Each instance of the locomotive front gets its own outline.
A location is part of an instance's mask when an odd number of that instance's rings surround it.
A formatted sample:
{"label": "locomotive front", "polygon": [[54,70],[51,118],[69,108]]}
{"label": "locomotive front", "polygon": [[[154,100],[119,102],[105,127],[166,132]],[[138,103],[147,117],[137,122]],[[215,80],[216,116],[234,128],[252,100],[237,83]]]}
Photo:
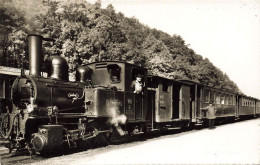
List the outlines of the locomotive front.
{"label": "locomotive front", "polygon": [[[27,147],[31,150],[40,151],[56,148],[64,143],[64,130],[78,130],[78,135],[86,130],[83,129],[79,130],[79,122],[81,120],[85,121],[84,94],[84,88],[90,84],[86,81],[80,81],[81,75],[78,82],[68,82],[68,66],[66,60],[58,56],[54,56],[51,61],[51,74],[46,78],[41,75],[41,65],[43,61],[42,54],[42,42],[44,38],[38,35],[28,35],[29,59],[29,75],[25,75],[23,74],[15,80],[12,86],[12,91],[11,95],[13,106],[3,117],[1,125],[1,131],[2,135],[1,142],[2,143],[11,150],[14,149],[18,149]],[[85,76],[89,70],[85,70]],[[72,137],[67,136],[67,139]]]}

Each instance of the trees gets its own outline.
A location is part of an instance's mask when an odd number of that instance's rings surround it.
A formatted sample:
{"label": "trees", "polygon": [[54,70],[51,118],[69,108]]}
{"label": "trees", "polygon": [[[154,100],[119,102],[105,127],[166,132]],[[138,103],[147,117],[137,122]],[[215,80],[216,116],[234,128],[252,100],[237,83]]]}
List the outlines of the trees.
{"label": "trees", "polygon": [[23,23],[24,25],[24,19],[21,15],[21,13],[18,9],[7,7],[9,6],[2,5],[0,8],[0,32],[1,30],[0,37],[0,56],[1,60],[0,61],[0,65],[4,65],[8,66],[19,67],[22,65],[21,62],[20,57],[24,51],[24,38],[25,34],[24,29]]}
{"label": "trees", "polygon": [[43,49],[44,54],[49,56],[58,55],[65,57],[69,64],[71,73],[80,65],[91,62],[101,60],[118,60],[136,64],[148,68],[150,73],[161,76],[174,79],[189,79],[197,81],[206,85],[238,91],[236,84],[231,81],[226,75],[212,64],[208,59],[204,59],[188,46],[182,37],[178,35],[171,36],[164,32],[156,29],[152,29],[142,24],[135,18],[127,18],[121,13],[116,13],[112,5],[109,5],[106,9],[101,8],[101,4],[97,3],[93,5],[81,0],[70,1],[66,0],[49,0],[45,1],[39,0],[32,1],[26,0],[9,0],[4,7],[0,6],[0,13],[1,19],[0,25],[1,29],[0,40],[1,65],[10,65],[20,67],[23,60],[26,62],[28,59],[25,47],[26,35],[30,33],[38,33],[42,35],[46,38],[52,38],[55,42],[43,42]]}

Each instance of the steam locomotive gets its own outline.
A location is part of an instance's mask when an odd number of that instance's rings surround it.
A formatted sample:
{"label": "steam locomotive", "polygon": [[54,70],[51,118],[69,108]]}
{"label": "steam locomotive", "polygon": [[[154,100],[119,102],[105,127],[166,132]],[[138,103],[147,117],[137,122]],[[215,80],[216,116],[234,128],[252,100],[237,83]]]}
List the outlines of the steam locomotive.
{"label": "steam locomotive", "polygon": [[[95,143],[95,140],[101,140],[108,144],[110,138],[114,136],[120,137],[146,133],[148,132],[176,128],[180,129],[194,125],[202,125],[207,119],[207,114],[200,109],[212,102],[217,110],[217,119],[221,120],[232,119],[237,119],[246,116],[254,117],[260,115],[260,100],[250,97],[206,86],[197,82],[184,80],[180,81],[172,80],[157,76],[147,75],[147,69],[139,66],[123,62],[113,61],[103,61],[91,63],[80,67],[76,70],[76,81],[68,81],[68,66],[66,60],[59,56],[54,56],[51,61],[51,73],[46,77],[42,76],[41,64],[43,59],[42,48],[43,37],[39,35],[28,35],[29,59],[29,75],[22,74],[15,79],[11,89],[11,95],[12,107],[7,110],[2,110],[1,135],[1,143],[8,147],[10,152],[14,149],[22,149],[27,148],[31,153],[36,152],[48,152],[64,146],[69,148],[80,147],[81,142]],[[141,92],[134,92],[133,85],[137,76],[141,76]]]}

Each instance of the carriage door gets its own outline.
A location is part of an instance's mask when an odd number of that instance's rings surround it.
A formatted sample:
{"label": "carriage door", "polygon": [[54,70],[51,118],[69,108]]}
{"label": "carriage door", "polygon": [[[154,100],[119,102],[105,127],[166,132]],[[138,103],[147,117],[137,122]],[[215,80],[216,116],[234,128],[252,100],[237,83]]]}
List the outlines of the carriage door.
{"label": "carriage door", "polygon": [[172,119],[179,119],[180,110],[180,106],[178,105],[180,105],[179,101],[180,103],[180,94],[181,86],[176,84],[173,84],[172,100]]}
{"label": "carriage door", "polygon": [[131,90],[133,93],[134,101],[135,115],[135,119],[138,120],[143,118],[143,110],[145,107],[144,102],[145,104],[145,100],[144,100],[146,92],[146,74],[145,70],[138,68],[132,68],[131,71]]}
{"label": "carriage door", "polygon": [[148,106],[147,113],[145,117],[145,119],[152,128],[153,129],[154,129],[154,125],[153,125],[155,120],[155,116],[156,112],[155,114],[156,98],[156,91],[154,90],[148,90]]}
{"label": "carriage door", "polygon": [[183,85],[181,86],[180,95],[180,99],[179,104],[180,110],[180,114],[179,114],[181,119],[190,119],[190,87]]}
{"label": "carriage door", "polygon": [[195,89],[196,87],[196,104],[197,102],[196,111],[196,118],[200,118],[201,120],[201,115],[202,109],[201,111],[202,105],[202,88],[200,86],[196,85]]}
{"label": "carriage door", "polygon": [[196,101],[195,97],[196,99],[195,92],[196,94],[195,89],[195,85],[191,85],[193,86],[190,86],[190,113],[192,121],[192,122],[196,122],[196,105],[197,105]]}
{"label": "carriage door", "polygon": [[142,119],[142,104],[143,106],[142,101],[143,103],[142,95],[140,94],[134,94],[135,106],[135,119]]}

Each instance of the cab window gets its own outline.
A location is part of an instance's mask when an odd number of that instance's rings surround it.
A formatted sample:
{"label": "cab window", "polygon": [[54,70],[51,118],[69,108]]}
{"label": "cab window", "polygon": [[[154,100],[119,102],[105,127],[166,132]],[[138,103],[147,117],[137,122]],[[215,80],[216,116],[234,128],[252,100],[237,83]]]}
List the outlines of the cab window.
{"label": "cab window", "polygon": [[120,83],[121,81],[120,72],[121,74],[121,68],[116,64],[110,64],[112,65],[108,65],[107,67],[110,79],[110,82],[113,83]]}

